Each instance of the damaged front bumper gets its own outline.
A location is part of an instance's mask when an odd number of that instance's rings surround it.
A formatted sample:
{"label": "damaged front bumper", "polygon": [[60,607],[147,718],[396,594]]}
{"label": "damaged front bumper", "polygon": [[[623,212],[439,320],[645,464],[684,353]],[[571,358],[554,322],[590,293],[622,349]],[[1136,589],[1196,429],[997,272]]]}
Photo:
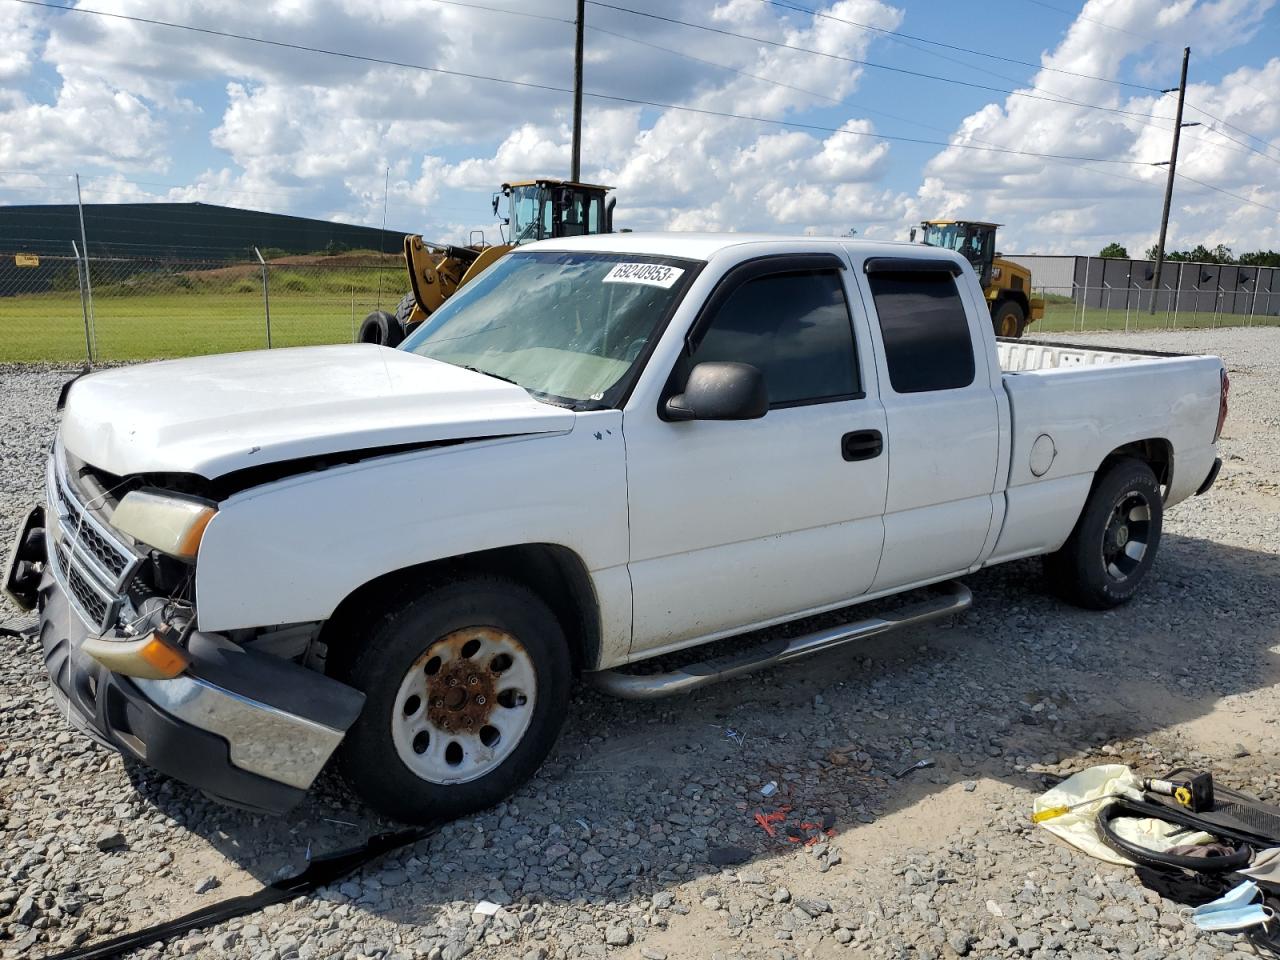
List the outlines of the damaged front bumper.
{"label": "damaged front bumper", "polygon": [[[57,705],[72,724],[94,740],[195,787],[221,802],[262,812],[281,813],[298,804],[363,707],[364,695],[341,682],[287,660],[240,646],[219,635],[188,632],[183,650],[189,661],[184,672],[169,679],[146,679],[114,672],[83,649],[86,640],[135,640],[113,624],[104,630],[99,608],[86,609],[85,597],[93,595],[76,579],[94,575],[92,564],[73,565],[79,546],[68,542],[81,527],[79,518],[56,515],[52,506],[24,524],[4,581],[7,587],[23,577],[29,589],[32,566],[40,572],[37,594],[40,642]],[[43,522],[44,537],[29,536]],[[110,587],[95,581],[94,593]],[[19,578],[17,563],[27,564]],[[80,504],[60,504],[75,511]]]}

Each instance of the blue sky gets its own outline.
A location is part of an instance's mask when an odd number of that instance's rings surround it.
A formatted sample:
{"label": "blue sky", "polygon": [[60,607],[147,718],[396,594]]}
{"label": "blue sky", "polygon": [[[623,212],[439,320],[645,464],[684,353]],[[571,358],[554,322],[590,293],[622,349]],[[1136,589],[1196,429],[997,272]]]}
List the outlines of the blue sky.
{"label": "blue sky", "polygon": [[[618,224],[640,229],[718,229],[900,237],[923,216],[990,218],[1006,224],[1001,246],[1026,252],[1093,252],[1112,239],[1140,253],[1157,229],[1164,171],[1145,164],[1168,155],[1172,97],[886,36],[891,31],[1146,87],[1175,86],[1182,45],[1193,46],[1188,101],[1220,120],[1190,109],[1187,118],[1206,124],[1186,133],[1173,215],[1173,246],[1223,242],[1238,250],[1280,246],[1280,11],[1275,0],[901,0],[784,0],[618,0],[616,5],[776,42],[771,46],[588,4],[587,90],[863,133],[855,137],[587,99],[584,177],[617,185]],[[0,204],[73,200],[70,172],[82,173],[87,200],[196,200],[372,224],[381,222],[385,182],[388,225],[442,239],[465,238],[474,227],[494,232],[488,196],[503,178],[568,174],[569,98],[562,94],[436,75],[0,0],[8,8],[0,26]],[[573,0],[470,0],[530,17],[431,0],[385,5],[362,0],[307,0],[249,5],[228,0],[93,0],[90,9],[176,21],[265,38],[553,86],[570,85],[572,37]],[[856,65],[861,60],[1051,98],[1034,100]],[[1070,163],[968,149],[964,145],[1131,161],[1117,164]],[[865,134],[923,138],[954,146],[887,142]],[[776,44],[823,50],[826,59]],[[1126,114],[1090,110],[1080,103],[1105,105]]]}

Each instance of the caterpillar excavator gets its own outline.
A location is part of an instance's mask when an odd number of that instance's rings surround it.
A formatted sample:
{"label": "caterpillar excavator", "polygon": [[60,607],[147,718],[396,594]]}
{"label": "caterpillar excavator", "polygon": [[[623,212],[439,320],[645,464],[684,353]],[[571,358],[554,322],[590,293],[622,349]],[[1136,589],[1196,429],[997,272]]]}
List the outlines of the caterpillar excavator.
{"label": "caterpillar excavator", "polygon": [[[1043,298],[1032,297],[1031,273],[1027,268],[1001,257],[996,251],[995,240],[998,224],[985,222],[957,220],[929,220],[921,222],[920,229],[923,243],[958,252],[970,261],[981,282],[991,314],[996,335],[1003,337],[1020,338],[1028,324],[1044,316],[1045,302]],[[917,238],[914,227],[911,232],[912,242]]]}
{"label": "caterpillar excavator", "polygon": [[370,313],[360,326],[356,341],[395,346],[461,288],[516,246],[538,240],[612,232],[612,219],[616,198],[605,198],[612,187],[547,178],[505,183],[492,199],[495,217],[503,200],[507,201],[507,216],[502,220],[507,232],[502,244],[488,245],[482,241],[465,246],[432,244],[419,235],[406,235],[403,247],[410,287],[393,314],[381,310]]}

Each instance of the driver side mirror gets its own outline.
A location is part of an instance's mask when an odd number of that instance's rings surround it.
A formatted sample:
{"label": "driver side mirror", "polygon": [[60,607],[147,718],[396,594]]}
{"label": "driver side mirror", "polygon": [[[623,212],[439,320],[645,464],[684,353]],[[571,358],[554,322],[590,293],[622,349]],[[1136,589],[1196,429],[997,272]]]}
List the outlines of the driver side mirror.
{"label": "driver side mirror", "polygon": [[767,390],[762,372],[755,366],[742,362],[700,362],[691,370],[683,393],[670,397],[663,406],[663,418],[669,421],[710,420],[745,420],[762,418],[768,411],[769,403]]}

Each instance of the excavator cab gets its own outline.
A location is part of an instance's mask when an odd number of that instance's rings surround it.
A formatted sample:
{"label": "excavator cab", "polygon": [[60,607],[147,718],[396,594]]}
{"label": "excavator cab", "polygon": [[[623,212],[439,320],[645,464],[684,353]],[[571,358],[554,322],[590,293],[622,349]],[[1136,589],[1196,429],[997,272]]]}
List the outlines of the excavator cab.
{"label": "excavator cab", "polygon": [[990,285],[992,278],[992,269],[995,256],[995,236],[999,224],[969,221],[926,221],[921,224],[924,243],[960,253],[971,263],[984,289]]}
{"label": "excavator cab", "polygon": [[431,244],[418,234],[404,237],[404,253],[410,287],[393,314],[376,309],[363,320],[356,341],[394,347],[456,292],[517,245],[544,239],[611,233],[615,199],[606,197],[612,187],[546,178],[502,184],[500,192],[493,195],[493,213],[497,217],[502,199],[507,199],[507,215],[502,221],[508,232],[500,245],[487,245],[482,242],[464,246]]}
{"label": "excavator cab", "polygon": [[589,235],[612,232],[612,216],[615,200],[605,198],[611,187],[545,178],[502,184],[501,194],[495,194],[493,199],[495,216],[502,198],[507,199],[507,215],[505,223],[509,230],[510,244],[515,245],[545,239]]}
{"label": "excavator cab", "polygon": [[[958,252],[970,262],[979,279],[992,316],[993,326],[998,336],[1013,338],[1021,337],[1027,325],[1044,316],[1045,299],[1032,296],[1032,274],[1025,266],[999,256],[996,251],[996,232],[999,224],[976,221],[952,220],[931,220],[921,222],[922,241],[926,244]],[[913,240],[917,234],[913,227],[911,234]]]}

